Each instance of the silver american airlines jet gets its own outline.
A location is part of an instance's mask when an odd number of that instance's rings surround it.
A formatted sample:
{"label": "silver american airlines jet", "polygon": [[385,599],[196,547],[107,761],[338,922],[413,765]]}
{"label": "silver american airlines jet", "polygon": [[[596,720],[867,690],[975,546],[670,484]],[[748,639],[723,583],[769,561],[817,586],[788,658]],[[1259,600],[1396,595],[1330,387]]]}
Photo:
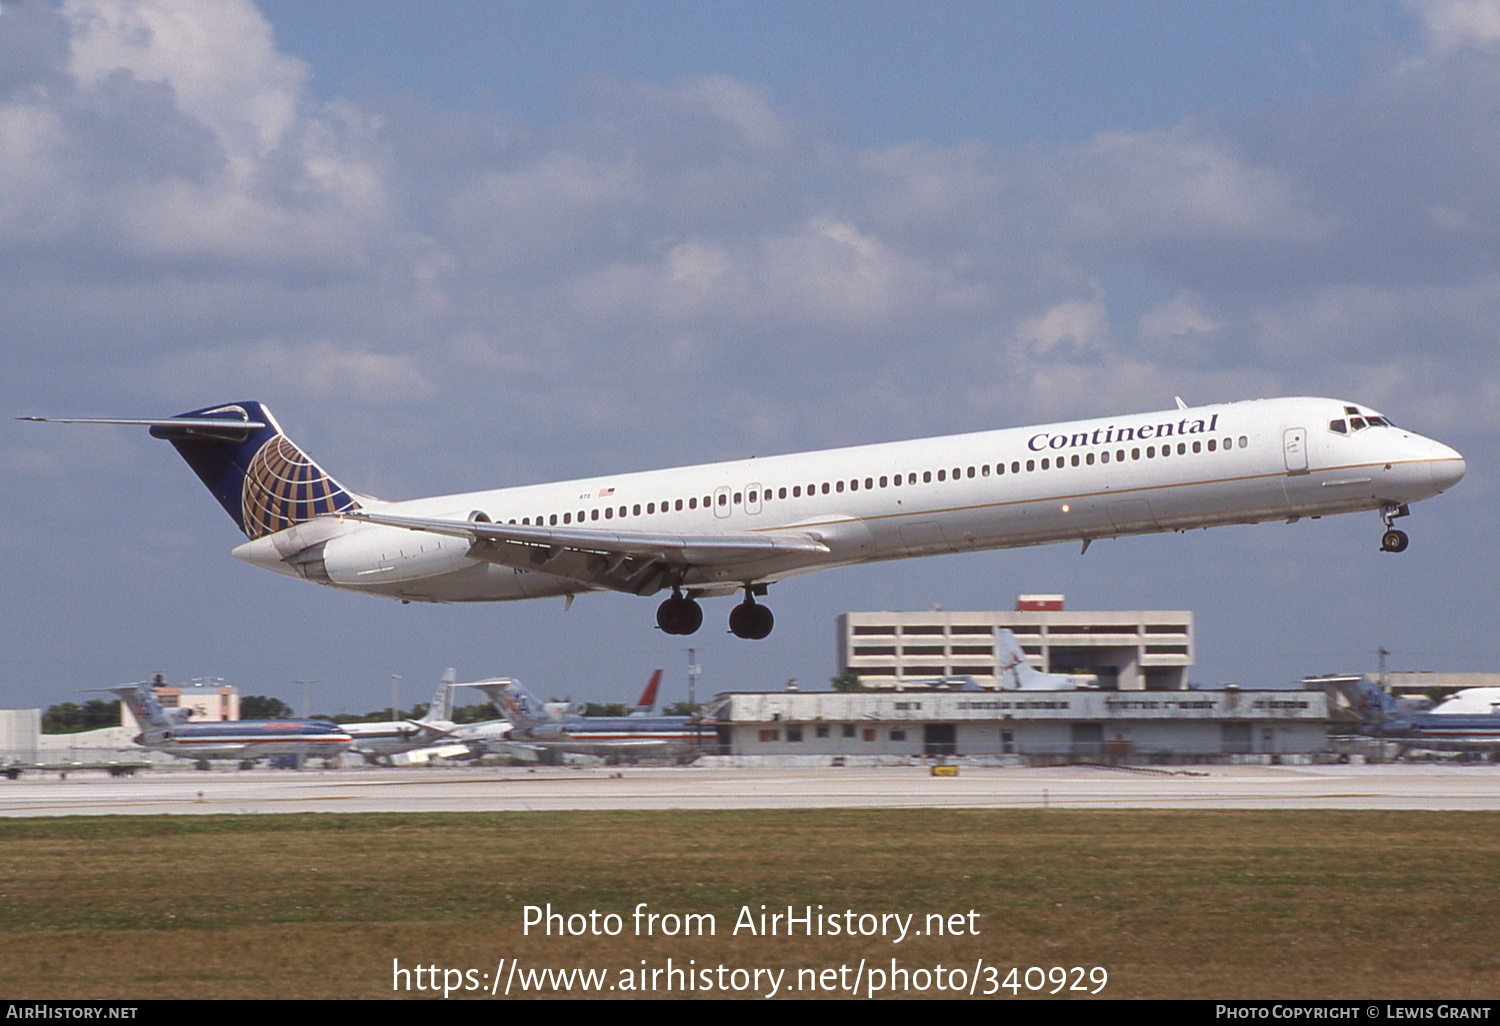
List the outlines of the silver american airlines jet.
{"label": "silver american airlines jet", "polygon": [[763,639],[773,630],[771,609],[757,601],[776,580],[832,567],[935,554],[1094,539],[1376,510],[1385,524],[1380,549],[1401,552],[1408,536],[1392,524],[1414,502],[1442,493],[1463,478],[1466,463],[1455,449],[1401,428],[1374,410],[1336,398],[1276,398],[1141,414],[759,458],[401,501],[385,501],[345,489],[291,442],[262,403],[241,401],[162,419],[69,421],[143,426],[174,445],[248,537],[233,553],[247,563],[320,584],[415,602],[501,601],[604,591],[668,595],[657,608],[657,626],[667,634],[692,635],[702,624],[701,598],[744,593],[728,618],[731,631],[742,638]]}

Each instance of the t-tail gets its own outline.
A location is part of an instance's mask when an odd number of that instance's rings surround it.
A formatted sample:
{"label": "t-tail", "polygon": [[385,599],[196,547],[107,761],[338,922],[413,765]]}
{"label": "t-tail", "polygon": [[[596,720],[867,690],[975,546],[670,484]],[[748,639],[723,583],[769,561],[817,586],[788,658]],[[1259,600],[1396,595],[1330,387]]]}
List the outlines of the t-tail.
{"label": "t-tail", "polygon": [[546,703],[518,681],[504,678],[468,685],[484,692],[513,726],[513,736],[543,739],[561,737],[567,734],[565,721],[553,707],[554,703]]}
{"label": "t-tail", "polygon": [[270,411],[260,402],[248,401],[205,408],[162,419],[53,418],[30,417],[21,419],[74,423],[117,424],[148,427],[153,437],[170,441],[247,537],[253,540],[320,517],[358,509],[361,504],[284,435]]}
{"label": "t-tail", "polygon": [[94,690],[115,694],[127,707],[143,731],[166,729],[186,721],[190,713],[187,709],[166,709],[159,701],[152,682],[144,681],[134,685],[124,685]]}

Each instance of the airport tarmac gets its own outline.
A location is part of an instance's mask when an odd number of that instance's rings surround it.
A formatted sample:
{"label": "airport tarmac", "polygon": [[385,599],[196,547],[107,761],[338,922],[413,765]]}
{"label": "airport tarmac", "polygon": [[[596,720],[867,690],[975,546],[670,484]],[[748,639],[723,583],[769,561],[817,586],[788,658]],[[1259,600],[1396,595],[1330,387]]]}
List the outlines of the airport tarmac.
{"label": "airport tarmac", "polygon": [[285,771],[265,770],[155,773],[116,779],[87,772],[0,780],[0,816],[422,812],[474,812],[644,809],[939,808],[1369,809],[1500,810],[1500,767],[1488,763],[1342,766],[1207,766],[1176,769],[961,767],[957,777],[933,777],[925,767],[797,769],[654,768],[430,768]]}

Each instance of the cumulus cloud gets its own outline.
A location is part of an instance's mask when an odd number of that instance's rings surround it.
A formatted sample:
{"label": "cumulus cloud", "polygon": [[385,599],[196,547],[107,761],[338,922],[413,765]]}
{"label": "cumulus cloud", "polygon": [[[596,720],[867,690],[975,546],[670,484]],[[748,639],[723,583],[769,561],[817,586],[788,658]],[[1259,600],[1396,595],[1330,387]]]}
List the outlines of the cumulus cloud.
{"label": "cumulus cloud", "polygon": [[[1293,392],[1347,396],[1477,454],[1492,450],[1499,427],[1500,195],[1500,32],[1495,3],[1411,0],[1423,32],[1411,53],[1374,53],[1350,86],[1330,95],[1293,97],[1234,119],[1208,115],[1012,149],[989,139],[854,146],[759,83],[717,74],[654,82],[603,76],[573,89],[580,106],[557,124],[531,124],[511,112],[439,109],[419,98],[329,99],[312,94],[308,66],[278,48],[271,27],[249,0],[7,0],[0,26],[0,310],[4,310],[4,404],[21,413],[151,415],[258,397],[353,485],[396,497],[1049,420]],[[138,437],[0,438],[0,459],[15,478],[3,497],[51,495],[57,510],[117,511],[88,529],[160,520],[160,496],[180,484],[181,467],[141,459]],[[1,518],[0,547],[38,581],[56,578],[57,540],[30,507]],[[1485,463],[1477,455],[1457,501],[1455,520],[1485,523]],[[200,562],[202,549],[162,544],[131,567]],[[141,530],[92,539],[84,555],[135,547]],[[1477,537],[1447,575],[1464,578]],[[1342,565],[1324,577],[1346,588]]]}
{"label": "cumulus cloud", "polygon": [[1493,0],[1407,0],[1407,6],[1421,21],[1434,50],[1441,52],[1467,47],[1492,48],[1500,43],[1500,5]]}
{"label": "cumulus cloud", "polygon": [[[566,445],[642,407],[674,416],[687,402],[709,438],[804,445],[882,435],[897,421],[915,430],[989,426],[1115,397],[1129,407],[1161,405],[1182,390],[1216,398],[1357,384],[1427,388],[1405,353],[1417,338],[1436,349],[1423,365],[1489,360],[1500,220],[1488,198],[1500,187],[1500,143],[1484,113],[1500,101],[1489,6],[1453,1],[1412,4],[1426,28],[1423,51],[1371,67],[1348,93],[1229,124],[1203,116],[1133,131],[1107,130],[1079,143],[1009,152],[983,141],[849,147],[756,84],[717,74],[658,83],[599,77],[582,90],[582,114],[547,129],[456,112],[313,99],[306,65],[278,50],[269,24],[247,0],[204,6],[156,0],[71,0],[6,10],[30,45],[1,42],[0,111],[0,263],[13,271],[0,286],[21,324],[13,345],[84,355],[107,350],[116,369],[142,355],[159,393],[200,381],[357,406],[437,399],[460,411],[486,409],[497,397],[526,416],[510,426],[536,443]],[[698,456],[682,435],[657,434],[660,461]]]}
{"label": "cumulus cloud", "polygon": [[70,0],[57,12],[37,2],[7,13],[48,41],[62,33],[66,47],[46,47],[19,65],[30,70],[0,101],[0,238],[14,259],[40,253],[81,270],[85,254],[93,263],[140,261],[180,274],[239,265],[275,273],[348,270],[366,265],[378,236],[394,231],[374,119],[347,104],[312,105],[305,95],[306,66],[276,51],[268,25],[248,0],[230,0],[209,6],[154,0]]}
{"label": "cumulus cloud", "polygon": [[257,395],[272,389],[280,395],[306,400],[369,403],[412,402],[430,399],[436,392],[414,356],[366,352],[320,339],[296,346],[275,338],[249,344],[182,354],[165,361],[155,372],[156,376],[175,383],[176,390],[185,394],[190,389],[209,390],[220,396]]}
{"label": "cumulus cloud", "polygon": [[1143,338],[1161,341],[1196,335],[1210,335],[1224,326],[1224,322],[1199,308],[1192,296],[1181,291],[1167,301],[1154,307],[1141,317],[1139,323],[1139,333]]}

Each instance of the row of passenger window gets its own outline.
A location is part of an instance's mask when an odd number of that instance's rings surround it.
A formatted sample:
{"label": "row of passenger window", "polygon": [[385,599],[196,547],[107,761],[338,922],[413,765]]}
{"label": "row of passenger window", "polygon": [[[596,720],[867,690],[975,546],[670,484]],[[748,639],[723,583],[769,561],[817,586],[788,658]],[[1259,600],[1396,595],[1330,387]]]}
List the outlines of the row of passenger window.
{"label": "row of passenger window", "polygon": [[[1154,445],[1052,457],[1004,462],[974,466],[946,469],[921,472],[920,484],[982,477],[1011,475],[1057,469],[1179,456],[1249,447],[1248,437],[1240,436],[1237,440],[1231,437]],[[775,488],[769,487],[733,492],[734,506],[746,502],[751,506],[775,500],[796,499],[808,496],[917,485],[920,480],[917,472],[902,474],[874,476],[814,484]],[[521,525],[554,526],[677,511],[700,509],[700,498],[689,498],[597,508],[573,512],[521,518]],[[728,507],[731,493],[721,490],[716,496],[702,496],[701,508]]]}

